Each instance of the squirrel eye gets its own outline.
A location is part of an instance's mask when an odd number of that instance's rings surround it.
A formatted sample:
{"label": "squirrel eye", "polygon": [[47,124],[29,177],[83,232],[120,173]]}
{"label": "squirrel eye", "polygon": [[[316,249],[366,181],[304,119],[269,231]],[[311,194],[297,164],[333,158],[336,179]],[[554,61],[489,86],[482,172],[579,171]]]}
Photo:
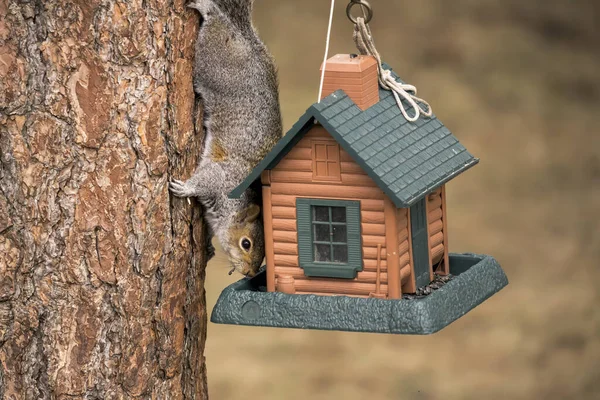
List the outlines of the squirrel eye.
{"label": "squirrel eye", "polygon": [[251,247],[251,243],[249,239],[247,238],[243,238],[240,243],[241,243],[241,247],[246,251],[249,251]]}

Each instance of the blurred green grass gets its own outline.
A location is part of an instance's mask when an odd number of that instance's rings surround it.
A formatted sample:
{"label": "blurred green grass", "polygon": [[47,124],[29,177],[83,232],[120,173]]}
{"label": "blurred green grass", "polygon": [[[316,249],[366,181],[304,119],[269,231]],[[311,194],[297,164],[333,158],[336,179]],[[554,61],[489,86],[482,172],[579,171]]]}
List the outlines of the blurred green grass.
{"label": "blurred green grass", "polygon": [[[474,0],[399,2],[371,0],[376,14],[371,24],[377,46],[384,59],[432,105],[435,112],[473,154],[482,159],[479,165],[448,185],[448,213],[451,252],[471,251],[495,255],[509,276],[510,286],[441,332],[429,337],[378,335],[209,325],[206,351],[210,395],[214,399],[517,399],[600,399],[600,296],[597,283],[600,277],[600,54],[598,50],[600,7],[597,2],[557,0]],[[286,1],[256,0],[255,24],[278,62],[284,123],[288,129],[317,97],[320,64],[323,56],[329,0]],[[354,52],[351,24],[345,18],[346,1],[337,1],[330,54]],[[228,277],[225,257],[220,253],[208,266],[206,286],[210,308],[221,290],[240,276]]]}

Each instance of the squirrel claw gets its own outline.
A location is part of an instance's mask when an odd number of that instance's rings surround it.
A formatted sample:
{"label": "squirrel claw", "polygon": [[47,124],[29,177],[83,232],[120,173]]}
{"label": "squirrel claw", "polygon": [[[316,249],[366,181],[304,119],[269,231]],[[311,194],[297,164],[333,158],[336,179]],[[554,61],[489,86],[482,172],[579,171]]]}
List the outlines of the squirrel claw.
{"label": "squirrel claw", "polygon": [[193,196],[193,192],[192,194],[188,188],[187,190],[185,183],[175,179],[170,182],[169,183],[169,190],[177,197],[189,197]]}

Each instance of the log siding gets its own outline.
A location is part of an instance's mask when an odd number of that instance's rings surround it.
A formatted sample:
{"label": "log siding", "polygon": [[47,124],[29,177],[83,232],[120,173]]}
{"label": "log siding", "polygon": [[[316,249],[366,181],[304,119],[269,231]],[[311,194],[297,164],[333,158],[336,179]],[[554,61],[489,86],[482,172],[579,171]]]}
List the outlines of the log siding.
{"label": "log siding", "polygon": [[[390,253],[387,251],[385,205],[385,195],[344,150],[340,148],[340,160],[341,182],[320,182],[313,179],[312,140],[332,140],[331,136],[318,124],[288,153],[270,173],[270,204],[272,219],[272,272],[268,271],[268,277],[272,273],[276,290],[278,277],[292,277],[297,294],[318,294],[345,295],[367,297],[376,291],[378,252],[378,244],[381,249],[379,254],[380,266],[380,293],[388,295],[389,291],[388,274],[389,254],[395,254],[395,280],[400,294],[400,274],[399,263],[408,264],[407,250],[404,250],[405,257],[398,261],[399,248],[408,248],[407,237]],[[307,277],[299,264],[296,202],[297,198],[348,200],[360,201],[363,269],[354,279],[343,279]]]}

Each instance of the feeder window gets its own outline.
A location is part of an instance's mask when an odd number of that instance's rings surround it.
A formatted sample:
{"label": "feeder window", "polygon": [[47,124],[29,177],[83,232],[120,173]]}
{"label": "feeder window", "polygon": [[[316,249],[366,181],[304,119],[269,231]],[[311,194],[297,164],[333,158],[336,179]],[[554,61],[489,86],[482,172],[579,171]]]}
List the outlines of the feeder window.
{"label": "feeder window", "polygon": [[339,146],[335,141],[325,140],[312,140],[313,178],[315,180],[324,181],[334,181],[341,182],[340,152]]}
{"label": "feeder window", "polygon": [[306,276],[342,278],[355,278],[357,272],[362,270],[362,251],[360,231],[360,203],[356,201],[345,201],[314,199],[297,199],[298,239],[300,265],[304,270]]}
{"label": "feeder window", "polygon": [[311,206],[312,211],[313,245],[313,262],[322,262],[347,263],[348,259],[347,226],[346,221],[346,207]]}

